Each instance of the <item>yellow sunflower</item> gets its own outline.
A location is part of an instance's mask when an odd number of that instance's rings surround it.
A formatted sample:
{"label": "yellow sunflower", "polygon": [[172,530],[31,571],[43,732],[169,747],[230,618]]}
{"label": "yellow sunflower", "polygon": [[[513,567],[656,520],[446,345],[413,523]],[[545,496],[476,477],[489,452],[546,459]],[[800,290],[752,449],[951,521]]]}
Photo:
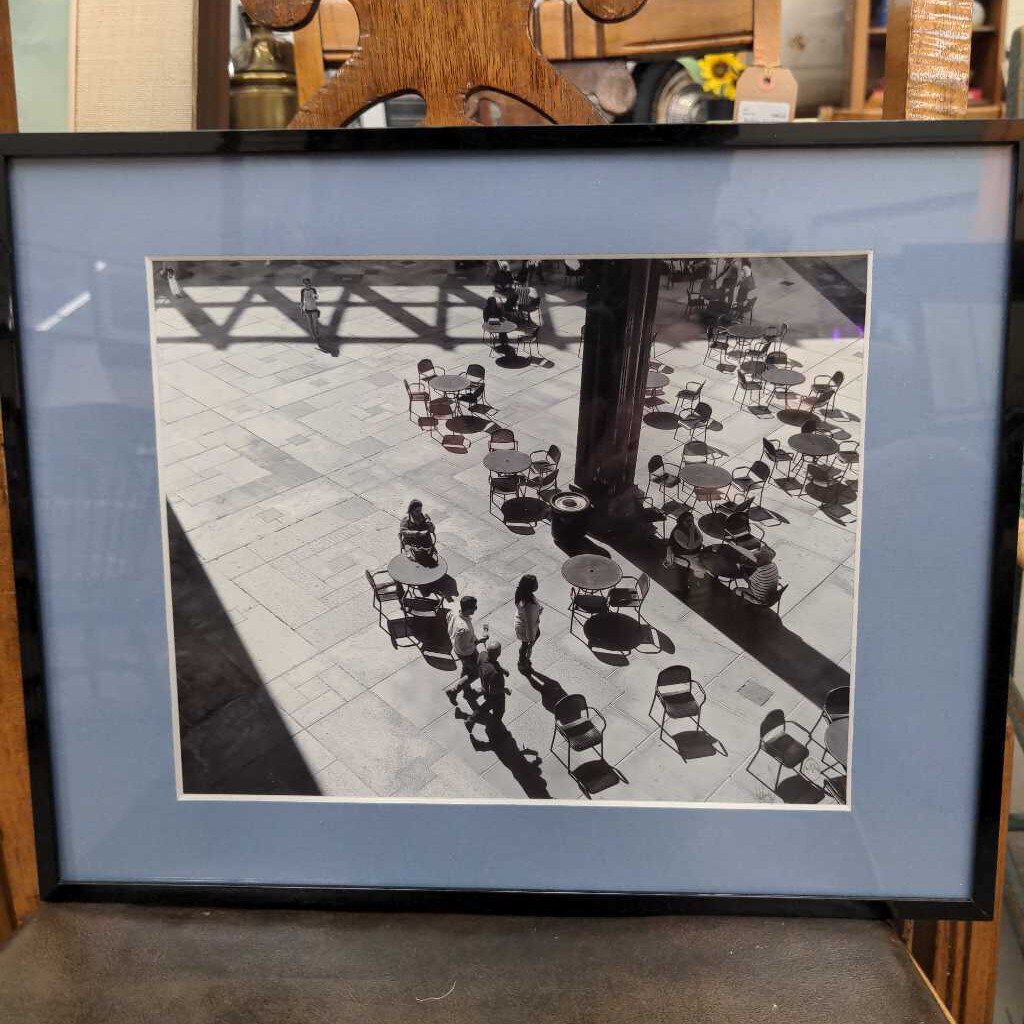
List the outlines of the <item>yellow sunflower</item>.
{"label": "yellow sunflower", "polygon": [[735,84],[740,74],[747,67],[735,53],[706,54],[698,63],[703,82],[703,90],[728,99],[735,99]]}

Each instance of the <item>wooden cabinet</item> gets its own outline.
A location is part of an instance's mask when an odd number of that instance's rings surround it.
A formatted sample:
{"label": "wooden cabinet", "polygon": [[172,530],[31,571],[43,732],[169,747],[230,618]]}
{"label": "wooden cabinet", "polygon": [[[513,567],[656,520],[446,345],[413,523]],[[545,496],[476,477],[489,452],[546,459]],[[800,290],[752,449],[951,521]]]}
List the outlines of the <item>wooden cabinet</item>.
{"label": "wooden cabinet", "polygon": [[[851,0],[848,7],[849,31],[847,81],[842,108],[822,107],[820,113],[822,119],[852,120],[882,118],[882,104],[879,89],[884,80],[887,27],[871,25],[872,0]],[[1002,67],[1007,0],[983,0],[987,15],[985,24],[976,27],[972,30],[970,88],[978,92],[977,96],[969,100],[967,118],[995,118],[1003,115],[1005,86]]]}

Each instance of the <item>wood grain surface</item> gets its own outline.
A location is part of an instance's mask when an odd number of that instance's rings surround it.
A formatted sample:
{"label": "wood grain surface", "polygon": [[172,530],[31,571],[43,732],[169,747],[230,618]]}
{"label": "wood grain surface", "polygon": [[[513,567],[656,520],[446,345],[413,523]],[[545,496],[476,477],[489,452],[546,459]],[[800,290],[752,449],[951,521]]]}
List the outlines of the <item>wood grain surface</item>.
{"label": "wood grain surface", "polygon": [[946,119],[966,116],[972,32],[972,0],[890,0],[886,44],[886,64],[883,115],[886,119]]}
{"label": "wood grain surface", "polygon": [[0,132],[15,132],[19,130],[11,32],[8,0],[0,0]]}
{"label": "wood grain surface", "polygon": [[[335,127],[347,124],[376,102],[406,93],[417,93],[427,104],[423,126],[475,125],[467,114],[467,100],[481,90],[504,93],[522,101],[552,122],[564,124],[604,124],[602,113],[572,84],[560,76],[534,46],[529,33],[532,0],[412,0],[350,0],[359,22],[359,42],[353,57],[301,107],[292,127]],[[307,23],[316,15],[319,0],[242,0],[252,19],[279,29]],[[638,12],[646,0],[588,0],[581,6],[603,20],[622,20]]]}

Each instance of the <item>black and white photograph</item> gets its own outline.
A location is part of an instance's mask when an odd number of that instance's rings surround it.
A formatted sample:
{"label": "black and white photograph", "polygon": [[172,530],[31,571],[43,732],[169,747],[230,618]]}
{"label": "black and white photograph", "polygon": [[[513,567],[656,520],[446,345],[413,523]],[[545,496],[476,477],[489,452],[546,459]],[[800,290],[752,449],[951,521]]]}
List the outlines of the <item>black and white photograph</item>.
{"label": "black and white photograph", "polygon": [[152,344],[158,403],[158,450],[167,539],[167,591],[180,796],[499,802],[526,801],[844,807],[850,799],[858,535],[872,257],[861,253],[708,254],[668,256],[462,259],[191,259],[155,254],[150,261]]}

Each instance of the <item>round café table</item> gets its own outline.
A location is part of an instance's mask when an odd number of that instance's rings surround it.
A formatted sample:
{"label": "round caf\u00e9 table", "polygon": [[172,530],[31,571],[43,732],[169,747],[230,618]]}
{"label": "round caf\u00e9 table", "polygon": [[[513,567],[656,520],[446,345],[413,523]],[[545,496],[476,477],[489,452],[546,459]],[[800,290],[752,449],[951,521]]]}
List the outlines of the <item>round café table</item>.
{"label": "round caf\u00e9 table", "polygon": [[708,573],[720,580],[731,582],[749,576],[754,568],[749,562],[744,563],[739,556],[725,544],[711,546],[704,549],[699,556],[699,561]]}
{"label": "round caf\u00e9 table", "polygon": [[731,325],[726,327],[726,332],[728,336],[736,340],[750,341],[757,340],[764,337],[766,328],[760,324],[745,324],[741,323]]}
{"label": "round caf\u00e9 table", "polygon": [[813,433],[801,433],[791,436],[788,441],[789,446],[795,451],[802,455],[814,459],[831,456],[839,451],[839,445],[830,435],[815,432]]}
{"label": "round caf\u00e9 table", "polygon": [[488,453],[483,460],[483,466],[493,473],[504,475],[513,475],[525,472],[530,467],[531,461],[529,454],[514,450],[499,450]]}
{"label": "round caf\u00e9 table", "polygon": [[682,466],[679,473],[680,479],[695,489],[706,490],[718,490],[728,485],[732,478],[730,473],[723,468],[706,463],[693,463]]}
{"label": "round caf\u00e9 table", "polygon": [[665,374],[654,370],[648,372],[646,387],[648,391],[667,387],[671,379]]}
{"label": "round caf\u00e9 table", "polygon": [[518,325],[514,322],[507,320],[501,320],[497,321],[485,321],[484,325],[488,332],[494,334],[505,335],[518,329]]}
{"label": "round caf\u00e9 table", "polygon": [[388,564],[388,572],[395,581],[406,586],[417,588],[428,586],[439,581],[447,575],[447,564],[444,558],[438,556],[436,565],[432,566],[424,565],[410,559],[405,554],[398,554]]}
{"label": "round caf\u00e9 table", "polygon": [[849,731],[849,717],[843,717],[832,722],[825,731],[824,742],[826,749],[833,758],[845,767],[848,759]]}
{"label": "round caf\u00e9 table", "polygon": [[612,589],[621,581],[623,574],[621,567],[613,560],[604,556],[592,554],[581,554],[570,558],[562,565],[562,577],[572,586],[578,590],[593,592]]}
{"label": "round caf\u00e9 table", "polygon": [[473,386],[473,382],[467,376],[460,374],[445,374],[433,377],[429,381],[429,388],[447,396],[459,394]]}
{"label": "round caf\u00e9 table", "polygon": [[762,380],[779,388],[787,389],[801,384],[806,381],[806,376],[798,371],[782,367],[771,367],[764,370],[761,375]]}

